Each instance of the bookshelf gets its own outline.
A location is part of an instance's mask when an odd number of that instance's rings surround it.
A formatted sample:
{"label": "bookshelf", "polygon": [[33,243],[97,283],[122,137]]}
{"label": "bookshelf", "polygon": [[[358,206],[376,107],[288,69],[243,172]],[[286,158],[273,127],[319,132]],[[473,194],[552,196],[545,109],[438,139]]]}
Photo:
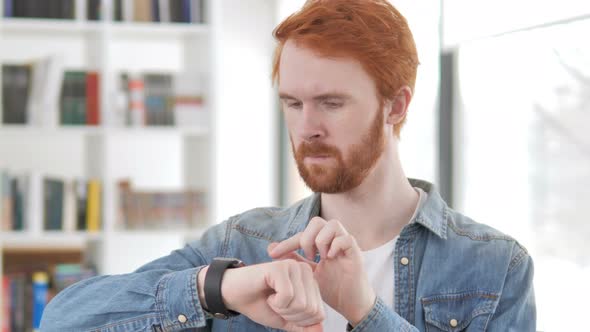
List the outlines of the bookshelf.
{"label": "bookshelf", "polygon": [[[207,227],[249,208],[276,204],[278,185],[275,157],[278,141],[275,137],[277,118],[273,90],[270,83],[271,59],[274,43],[270,34],[276,23],[276,5],[274,0],[205,0],[204,23],[177,23],[116,21],[112,13],[116,0],[102,0],[103,15],[99,21],[86,19],[88,0],[74,0],[74,13],[71,19],[4,17],[5,0],[0,0],[0,64],[28,65],[48,56],[59,55],[62,70],[92,71],[98,73],[98,106],[101,122],[97,125],[64,125],[57,119],[61,105],[55,105],[49,121],[37,121],[24,124],[5,124],[0,120],[0,169],[17,173],[28,172],[67,180],[98,178],[102,185],[101,227],[97,232],[75,231],[45,231],[43,225],[43,211],[31,211],[24,231],[0,231],[0,275],[16,256],[43,259],[52,253],[68,253],[62,262],[85,261],[93,263],[101,274],[130,272],[141,263],[166,254],[191,240],[198,238]],[[178,123],[174,125],[129,125],[121,120],[119,96],[121,73],[163,73],[195,80],[204,102],[205,116],[192,123]],[[205,192],[206,215],[197,225],[186,228],[130,230],[119,227],[119,189],[116,182],[128,178],[137,190],[158,191],[198,190]],[[0,286],[0,309],[3,294]],[[1,107],[0,119],[6,110]]]}

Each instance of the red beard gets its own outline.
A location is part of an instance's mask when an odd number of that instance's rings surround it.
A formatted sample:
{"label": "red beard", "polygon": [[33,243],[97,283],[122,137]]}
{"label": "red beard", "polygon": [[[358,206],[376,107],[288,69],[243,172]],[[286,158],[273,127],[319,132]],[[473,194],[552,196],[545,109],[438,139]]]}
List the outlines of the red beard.
{"label": "red beard", "polygon": [[[382,108],[380,108],[369,130],[363,137],[360,143],[351,146],[349,156],[345,161],[340,151],[336,147],[320,142],[302,142],[296,150],[291,139],[293,150],[299,173],[306,184],[312,191],[324,193],[340,193],[349,191],[360,185],[370,172],[382,154],[385,145]],[[303,161],[307,157],[317,157],[320,156],[327,156],[336,160],[336,166],[313,164],[306,166]]]}

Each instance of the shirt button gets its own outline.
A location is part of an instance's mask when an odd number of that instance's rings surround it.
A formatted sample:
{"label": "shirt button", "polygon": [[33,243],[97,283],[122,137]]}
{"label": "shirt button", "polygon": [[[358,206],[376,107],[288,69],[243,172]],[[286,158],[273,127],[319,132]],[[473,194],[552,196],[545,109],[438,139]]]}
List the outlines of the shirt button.
{"label": "shirt button", "polygon": [[453,327],[457,327],[458,323],[459,322],[455,319],[451,319],[450,322],[450,326]]}
{"label": "shirt button", "polygon": [[400,261],[402,265],[408,265],[409,263],[409,259],[406,257],[402,257]]}
{"label": "shirt button", "polygon": [[187,321],[187,317],[184,315],[182,314],[177,317],[177,318],[180,323],[185,323]]}

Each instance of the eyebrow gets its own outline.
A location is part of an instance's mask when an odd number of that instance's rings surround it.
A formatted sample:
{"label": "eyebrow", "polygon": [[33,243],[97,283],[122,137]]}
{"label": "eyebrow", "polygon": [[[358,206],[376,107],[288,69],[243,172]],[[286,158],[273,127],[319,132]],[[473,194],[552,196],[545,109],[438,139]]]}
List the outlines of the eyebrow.
{"label": "eyebrow", "polygon": [[[347,100],[352,98],[349,94],[343,93],[339,93],[335,92],[333,93],[327,93],[319,95],[313,97],[313,100],[319,102],[331,99],[338,99]],[[279,98],[282,100],[297,100],[299,99],[286,93],[279,93]]]}

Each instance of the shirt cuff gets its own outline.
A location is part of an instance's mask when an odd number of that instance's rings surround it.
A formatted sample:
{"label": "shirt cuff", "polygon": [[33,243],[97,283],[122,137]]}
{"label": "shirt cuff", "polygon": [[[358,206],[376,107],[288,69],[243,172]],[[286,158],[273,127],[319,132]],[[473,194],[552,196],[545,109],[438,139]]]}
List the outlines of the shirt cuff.
{"label": "shirt cuff", "polygon": [[377,297],[374,305],[370,312],[365,316],[357,326],[353,327],[349,324],[347,326],[347,331],[356,332],[383,331],[398,331],[402,332],[417,331],[414,327],[393,311],[385,304],[381,298]]}
{"label": "shirt cuff", "polygon": [[197,277],[198,273],[204,266],[170,273],[161,278],[157,286],[156,303],[156,307],[165,331],[183,330],[189,328],[202,327],[206,325],[206,316],[200,303],[199,298],[197,284]]}

